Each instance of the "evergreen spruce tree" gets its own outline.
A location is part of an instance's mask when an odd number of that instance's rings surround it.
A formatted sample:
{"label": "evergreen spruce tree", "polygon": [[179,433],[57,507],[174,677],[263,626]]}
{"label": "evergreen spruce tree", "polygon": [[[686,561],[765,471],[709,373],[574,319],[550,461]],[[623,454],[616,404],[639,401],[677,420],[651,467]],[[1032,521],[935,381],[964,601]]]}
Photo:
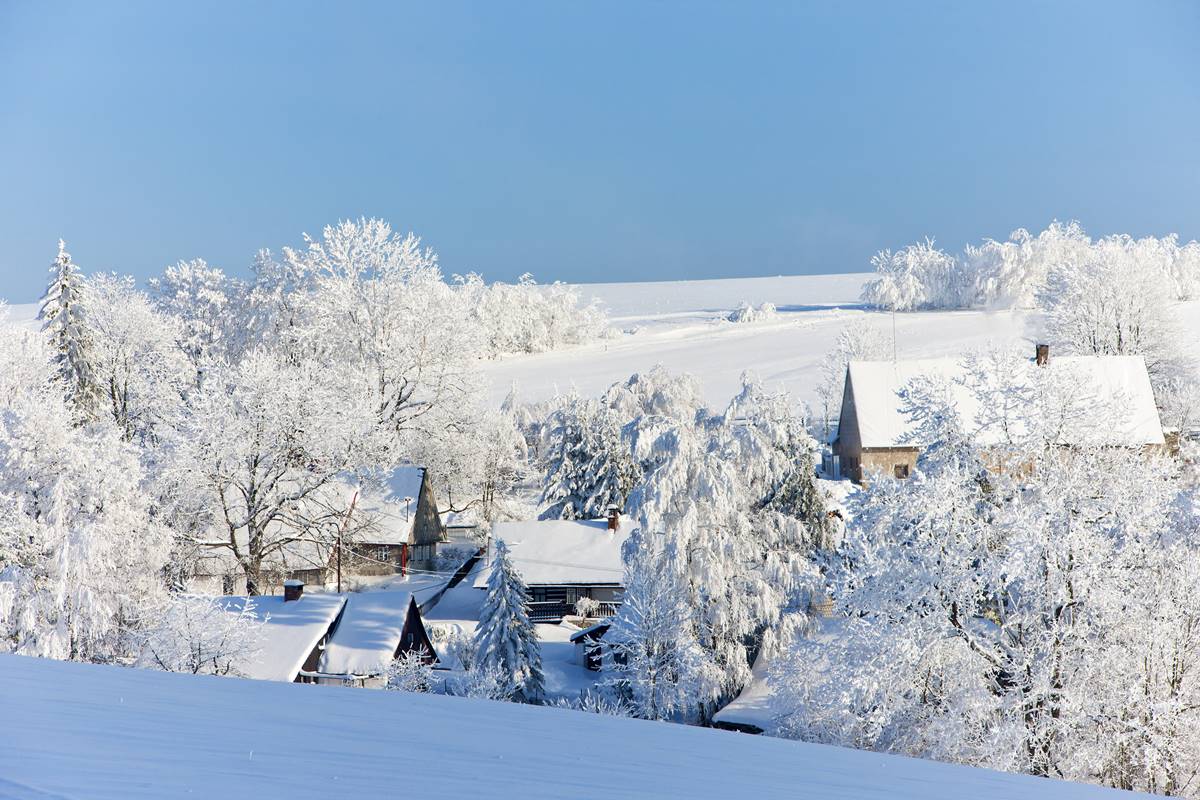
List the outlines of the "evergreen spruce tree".
{"label": "evergreen spruce tree", "polygon": [[486,593],[475,638],[478,665],[484,669],[493,669],[501,674],[510,687],[509,695],[514,700],[522,702],[536,702],[542,699],[544,687],[540,648],[535,627],[530,621],[526,610],[527,588],[511,562],[507,547],[503,541],[497,541]]}
{"label": "evergreen spruce tree", "polygon": [[640,471],[621,435],[621,421],[615,412],[603,405],[572,395],[552,416],[546,431],[547,444],[544,448],[543,470],[547,478],[541,502],[547,506],[540,516],[544,519],[592,519],[604,516],[611,504],[623,509],[627,497],[641,477]]}
{"label": "evergreen spruce tree", "polygon": [[78,267],[65,250],[65,242],[60,239],[58,255],[50,268],[51,277],[42,301],[38,317],[42,322],[42,329],[47,333],[53,353],[57,372],[67,386],[67,397],[76,412],[85,419],[93,418],[100,396],[92,363],[92,342],[85,311],[83,278]]}

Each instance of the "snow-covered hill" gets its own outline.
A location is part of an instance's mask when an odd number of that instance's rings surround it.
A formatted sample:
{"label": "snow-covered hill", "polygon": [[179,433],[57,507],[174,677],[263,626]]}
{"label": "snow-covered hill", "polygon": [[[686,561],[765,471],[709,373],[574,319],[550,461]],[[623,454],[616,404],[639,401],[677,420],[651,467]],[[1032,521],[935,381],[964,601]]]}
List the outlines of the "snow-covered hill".
{"label": "snow-covered hill", "polygon": [[[839,332],[855,317],[866,317],[891,339],[894,325],[896,355],[901,358],[954,357],[992,343],[1029,349],[1030,357],[1041,327],[1041,315],[1034,311],[939,311],[895,314],[866,309],[857,300],[868,273],[851,274],[650,283],[591,284],[578,286],[582,298],[598,300],[609,309],[614,326],[628,332],[620,337],[587,346],[535,355],[512,357],[488,364],[485,370],[492,382],[492,397],[498,404],[515,384],[519,400],[538,401],[575,388],[586,394],[596,394],[617,381],[661,363],[671,370],[692,372],[701,379],[707,401],[721,407],[736,393],[743,370],[754,370],[769,387],[787,389],[798,402],[812,402],[820,362]],[[1176,304],[1183,348],[1200,353],[1200,301]],[[725,320],[729,313],[744,303],[758,304],[771,302],[779,309],[776,317],[761,322],[735,323]]]}
{"label": "snow-covered hill", "polygon": [[959,800],[1111,798],[1134,796],[1094,787],[870,753],[706,729],[479,700],[184,675],[0,655],[0,797],[25,799],[218,797],[225,798],[358,798],[393,796],[429,798],[762,798]]}

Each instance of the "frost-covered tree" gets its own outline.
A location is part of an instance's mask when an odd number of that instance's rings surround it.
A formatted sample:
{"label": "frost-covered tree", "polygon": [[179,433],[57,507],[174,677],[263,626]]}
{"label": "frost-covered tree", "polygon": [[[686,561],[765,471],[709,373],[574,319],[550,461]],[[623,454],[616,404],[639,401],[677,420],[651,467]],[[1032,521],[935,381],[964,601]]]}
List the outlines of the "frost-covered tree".
{"label": "frost-covered tree", "polygon": [[1050,272],[1064,265],[1080,265],[1106,258],[1105,252],[1121,251],[1132,273],[1147,281],[1162,285],[1165,296],[1182,300],[1194,299],[1200,292],[1200,243],[1193,241],[1180,245],[1176,234],[1138,239],[1118,234],[1092,240],[1078,222],[1053,222],[1036,236],[1023,228],[1013,232],[1005,242],[987,239],[978,245],[968,245],[958,258],[934,249],[928,240],[895,252],[884,250],[871,261],[878,274],[864,289],[863,302],[882,307],[900,310],[986,306],[997,308],[1036,306],[1037,295],[1045,289]]}
{"label": "frost-covered tree", "polygon": [[9,329],[0,333],[0,483],[0,642],[19,653],[61,659],[112,661],[133,656],[132,634],[147,607],[152,607],[163,590],[161,572],[167,559],[171,536],[153,516],[137,454],[112,425],[72,426],[61,382],[64,378],[53,369],[50,346],[42,337]]}
{"label": "frost-covered tree", "polygon": [[475,637],[477,668],[494,669],[502,673],[509,698],[522,702],[539,702],[544,695],[544,680],[541,664],[541,652],[536,629],[529,619],[526,607],[527,589],[512,563],[504,541],[496,541],[486,592]]}
{"label": "frost-covered tree", "polygon": [[617,413],[599,402],[582,398],[576,392],[564,398],[542,427],[542,470],[546,477],[541,500],[544,507],[542,519],[591,519],[603,517],[611,504],[623,509],[626,499],[641,475],[628,446],[622,439],[621,420]]}
{"label": "frost-covered tree", "polygon": [[222,359],[237,360],[246,347],[249,331],[255,326],[247,316],[247,289],[241,282],[226,276],[222,270],[211,267],[202,259],[179,262],[165,269],[163,275],[149,281],[149,294],[155,310],[173,320],[177,346],[192,365],[198,383],[202,383],[203,377],[210,365]]}
{"label": "frost-covered tree", "polygon": [[349,501],[341,476],[369,465],[370,443],[375,429],[374,407],[316,359],[292,364],[284,355],[255,351],[238,364],[209,372],[203,390],[190,394],[163,477],[165,495],[174,498],[171,513],[176,529],[196,546],[227,551],[244,571],[251,595],[263,591],[264,567],[295,541],[330,548]]}
{"label": "frost-covered tree", "polygon": [[241,676],[238,665],[252,662],[262,650],[265,617],[260,617],[252,599],[231,607],[228,600],[215,597],[183,595],[176,594],[148,614],[149,622],[143,636],[140,665],[173,672]]}
{"label": "frost-covered tree", "polygon": [[635,716],[647,719],[694,719],[702,715],[698,706],[719,693],[720,671],[698,643],[694,616],[690,607],[686,566],[678,556],[675,546],[643,525],[627,540],[624,555],[626,563],[626,585],[622,603],[603,642],[610,650],[606,658],[607,682]]}
{"label": "frost-covered tree", "polygon": [[1163,379],[1177,370],[1180,359],[1174,320],[1163,281],[1147,275],[1132,257],[1126,240],[1107,240],[1093,247],[1085,261],[1060,263],[1051,268],[1038,298],[1045,313],[1045,336],[1065,352],[1104,355],[1142,355],[1153,380]]}
{"label": "frost-covered tree", "polygon": [[459,291],[465,298],[471,311],[471,319],[482,330],[488,354],[493,357],[514,353],[535,353],[585,343],[605,335],[607,328],[606,317],[595,302],[583,306],[576,288],[562,283],[540,285],[526,272],[515,284],[495,283],[488,285],[476,273],[457,280]]}
{"label": "frost-covered tree", "polygon": [[175,417],[191,380],[188,362],[178,346],[180,335],[177,321],[154,310],[146,296],[134,288],[133,279],[101,274],[88,279],[86,286],[88,318],[93,335],[93,376],[102,396],[98,411],[111,418],[126,439],[145,441],[151,448]]}
{"label": "frost-covered tree", "polygon": [[96,413],[101,392],[97,384],[93,360],[94,335],[87,320],[84,279],[77,266],[65,249],[65,243],[60,239],[58,255],[50,268],[51,276],[45,293],[42,298],[38,317],[50,342],[56,367],[72,407],[84,419],[90,419]]}
{"label": "frost-covered tree", "polygon": [[883,249],[870,262],[878,275],[864,286],[862,299],[865,304],[895,311],[905,311],[962,306],[970,302],[971,288],[965,275],[953,257],[935,246],[933,239],[923,241],[894,252]]}

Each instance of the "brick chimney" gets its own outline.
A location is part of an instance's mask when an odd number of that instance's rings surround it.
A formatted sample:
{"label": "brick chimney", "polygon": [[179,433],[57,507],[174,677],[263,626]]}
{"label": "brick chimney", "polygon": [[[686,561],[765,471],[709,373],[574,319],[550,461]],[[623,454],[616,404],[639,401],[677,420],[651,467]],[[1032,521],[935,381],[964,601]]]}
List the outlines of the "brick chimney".
{"label": "brick chimney", "polygon": [[284,582],[284,602],[296,601],[302,597],[304,589],[304,583],[299,580],[291,579]]}
{"label": "brick chimney", "polygon": [[1035,345],[1035,361],[1038,366],[1044,366],[1048,365],[1050,357],[1050,348],[1048,344],[1039,344],[1041,343]]}
{"label": "brick chimney", "polygon": [[609,505],[607,509],[607,529],[610,531],[615,531],[618,529],[620,522],[620,511],[618,506],[614,505]]}

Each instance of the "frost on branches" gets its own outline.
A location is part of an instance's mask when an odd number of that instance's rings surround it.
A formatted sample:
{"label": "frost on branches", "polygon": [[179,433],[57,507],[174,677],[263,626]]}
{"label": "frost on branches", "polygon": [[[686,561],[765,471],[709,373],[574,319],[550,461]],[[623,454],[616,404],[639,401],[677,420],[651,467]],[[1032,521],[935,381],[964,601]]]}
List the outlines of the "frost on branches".
{"label": "frost on branches", "polygon": [[133,657],[135,648],[129,634],[134,622],[162,595],[161,572],[167,560],[171,534],[153,517],[137,454],[115,427],[102,423],[74,426],[63,374],[54,370],[51,347],[39,336],[9,329],[0,334],[0,393],[5,411],[0,417],[0,558],[0,647],[24,654],[61,659],[118,661]]}
{"label": "frost on branches", "polygon": [[486,592],[475,637],[476,651],[476,667],[484,671],[493,669],[501,674],[509,697],[520,702],[539,702],[544,694],[544,679],[541,666],[541,654],[536,629],[529,619],[526,608],[527,589],[512,563],[505,542],[497,540],[495,546]]}
{"label": "frost on branches", "polygon": [[[750,679],[750,664],[760,648],[772,646],[779,630],[804,622],[808,606],[821,585],[817,554],[834,543],[834,533],[815,477],[815,445],[786,395],[770,393],[748,375],[741,391],[721,414],[704,408],[695,379],[658,368],[612,386],[597,403],[573,398],[552,411],[541,431],[549,431],[541,450],[551,486],[562,487],[563,464],[593,463],[592,469],[577,471],[585,490],[571,496],[592,502],[573,505],[599,517],[598,503],[616,498],[604,481],[588,482],[585,478],[610,475],[610,464],[626,469],[633,490],[623,497],[625,509],[640,527],[631,552],[626,552],[626,602],[613,621],[626,654],[613,680],[638,715],[703,721]],[[668,668],[655,665],[665,651],[679,649],[687,659]],[[563,443],[583,444],[581,456],[562,459]],[[663,583],[667,561],[673,570],[671,582]],[[675,614],[667,634],[659,623]]]}
{"label": "frost on branches", "polygon": [[1193,241],[1180,245],[1176,235],[1135,239],[1126,235],[1113,235],[1092,241],[1077,222],[1061,223],[1056,221],[1036,235],[1019,228],[1004,243],[989,239],[978,245],[968,245],[958,258],[935,247],[931,239],[893,252],[885,249],[871,260],[878,276],[864,287],[862,301],[867,304],[899,311],[947,308],[1034,306],[1053,269],[1072,268],[1117,255],[1130,276],[1143,283],[1162,285],[1164,296],[1185,301],[1200,296],[1200,243]]}
{"label": "frost on branches", "polygon": [[[852,498],[852,519],[830,580],[840,613],[820,635],[797,638],[775,665],[770,679],[779,705],[778,732],[801,738],[1162,793],[1192,792],[1200,754],[1191,731],[1197,723],[1200,602],[1186,590],[1200,569],[1194,485],[1181,479],[1174,464],[1152,453],[1084,445],[1068,449],[1058,445],[1054,424],[1006,439],[1001,447],[981,452],[967,435],[947,387],[931,380],[912,383],[904,395],[926,447],[910,480],[878,480]],[[1062,402],[1061,386],[1028,383],[1010,403],[1031,403],[1047,411]],[[1003,384],[994,374],[1013,367],[999,359],[978,359],[970,371],[972,386],[988,392]]]}
{"label": "frost on branches", "polygon": [[253,661],[262,650],[263,628],[268,618],[259,618],[253,600],[240,601],[235,609],[227,607],[227,601],[221,598],[200,596],[174,595],[161,608],[155,609],[144,633],[140,665],[175,672],[241,676],[237,665]]}

